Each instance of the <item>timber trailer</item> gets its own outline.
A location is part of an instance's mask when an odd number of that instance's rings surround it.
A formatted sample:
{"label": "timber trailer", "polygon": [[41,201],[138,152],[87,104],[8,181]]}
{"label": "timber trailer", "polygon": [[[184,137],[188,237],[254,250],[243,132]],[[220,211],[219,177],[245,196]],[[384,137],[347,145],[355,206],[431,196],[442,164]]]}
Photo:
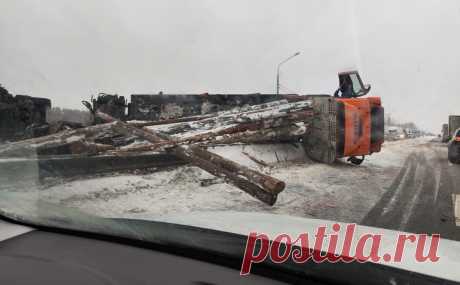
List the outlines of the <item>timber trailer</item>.
{"label": "timber trailer", "polygon": [[[338,158],[347,158],[353,165],[362,163],[365,156],[380,151],[383,142],[384,114],[379,97],[364,97],[370,90],[370,86],[363,84],[357,71],[339,73],[339,87],[333,95],[259,94],[248,94],[132,95],[130,104],[116,95],[104,94],[91,102],[82,101],[94,116],[94,125],[81,128],[69,129],[36,138],[0,145],[0,157],[19,157],[24,159],[7,160],[0,165],[7,182],[22,179],[24,169],[30,168],[39,178],[76,175],[123,170],[189,164],[200,168],[269,205],[275,205],[279,193],[285,189],[286,183],[276,178],[245,166],[212,152],[207,148],[218,145],[274,143],[300,143],[309,157],[319,162],[332,163]],[[126,106],[130,110],[126,116]]]}
{"label": "timber trailer", "polygon": [[[233,109],[237,107],[252,105],[259,105],[275,101],[286,100],[291,103],[310,100],[312,115],[304,121],[308,121],[308,127],[306,132],[300,140],[308,156],[313,160],[325,163],[332,163],[337,158],[348,158],[348,161],[354,164],[361,164],[365,156],[379,151],[384,141],[384,109],[381,104],[381,97],[364,97],[370,90],[370,85],[365,85],[357,71],[339,72],[339,86],[333,95],[259,94],[163,94],[137,94],[131,95],[131,103],[123,107],[128,107],[128,114],[126,118],[118,118],[125,121],[134,120],[156,121],[165,123],[187,121],[189,117],[194,120],[198,116],[205,116],[209,114]],[[108,96],[104,95],[105,100],[110,101]],[[116,95],[111,95],[116,99]]]}

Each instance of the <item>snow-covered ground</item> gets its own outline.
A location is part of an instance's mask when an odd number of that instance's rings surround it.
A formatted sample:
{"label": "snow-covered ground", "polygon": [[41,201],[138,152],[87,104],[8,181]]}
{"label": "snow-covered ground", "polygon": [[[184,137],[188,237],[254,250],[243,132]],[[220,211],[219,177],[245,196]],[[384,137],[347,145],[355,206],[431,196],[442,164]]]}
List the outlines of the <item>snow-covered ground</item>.
{"label": "snow-covered ground", "polygon": [[[279,194],[277,203],[273,206],[266,205],[233,186],[220,182],[207,186],[201,186],[201,182],[214,177],[200,169],[192,166],[185,166],[168,170],[149,173],[108,175],[68,181],[40,189],[38,195],[42,199],[59,203],[65,206],[77,208],[89,213],[110,217],[123,217],[149,219],[156,219],[166,215],[179,215],[199,211],[252,211],[336,220],[346,222],[359,222],[387,189],[398,172],[409,153],[433,138],[420,138],[409,140],[386,142],[381,152],[371,155],[362,165],[357,166],[341,161],[328,165],[313,162],[307,159],[301,147],[287,144],[281,145],[238,146],[216,147],[211,151],[278,178],[286,182],[286,189]],[[249,155],[269,164],[264,167],[250,159]]]}

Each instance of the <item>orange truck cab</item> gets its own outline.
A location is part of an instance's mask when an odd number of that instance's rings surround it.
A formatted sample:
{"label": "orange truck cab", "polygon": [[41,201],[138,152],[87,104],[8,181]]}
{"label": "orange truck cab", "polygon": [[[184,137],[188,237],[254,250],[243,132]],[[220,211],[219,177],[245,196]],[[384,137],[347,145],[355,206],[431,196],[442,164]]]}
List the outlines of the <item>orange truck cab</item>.
{"label": "orange truck cab", "polygon": [[380,97],[369,97],[365,98],[338,98],[338,115],[338,142],[337,153],[339,157],[347,157],[368,155],[375,152],[379,152],[384,141],[384,110],[381,104]]}
{"label": "orange truck cab", "polygon": [[[357,71],[339,73],[339,80],[340,86],[338,90],[343,92],[340,98],[337,91],[334,95],[338,104],[337,113],[337,133],[337,157],[351,157],[351,162],[357,162],[360,160],[353,157],[369,155],[375,152],[379,152],[384,141],[384,109],[381,105],[381,101],[380,97],[360,97],[367,94],[370,90],[370,85],[364,85]],[[352,87],[347,87],[351,94],[344,94],[343,89],[346,93],[347,88],[342,87],[348,82]]]}
{"label": "orange truck cab", "polygon": [[339,73],[339,87],[333,96],[323,95],[310,95],[313,102],[313,108],[315,113],[310,130],[306,136],[304,142],[304,146],[305,150],[310,157],[315,160],[327,163],[332,163],[337,158],[348,157],[348,161],[355,164],[360,164],[364,161],[364,156],[380,151],[384,140],[384,108],[382,107],[380,97],[364,97],[370,90],[370,85],[364,85],[357,71]]}

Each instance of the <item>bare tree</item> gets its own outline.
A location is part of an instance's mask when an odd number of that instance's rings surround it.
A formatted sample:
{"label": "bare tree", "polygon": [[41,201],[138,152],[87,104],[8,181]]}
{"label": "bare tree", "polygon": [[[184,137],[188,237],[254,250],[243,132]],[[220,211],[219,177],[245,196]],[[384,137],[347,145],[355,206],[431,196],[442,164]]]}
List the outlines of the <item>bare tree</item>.
{"label": "bare tree", "polygon": [[47,122],[50,123],[54,123],[60,121],[64,121],[80,123],[84,125],[89,125],[91,121],[91,115],[88,111],[84,111],[72,109],[67,109],[58,107],[54,107],[50,109],[49,108],[47,115]]}

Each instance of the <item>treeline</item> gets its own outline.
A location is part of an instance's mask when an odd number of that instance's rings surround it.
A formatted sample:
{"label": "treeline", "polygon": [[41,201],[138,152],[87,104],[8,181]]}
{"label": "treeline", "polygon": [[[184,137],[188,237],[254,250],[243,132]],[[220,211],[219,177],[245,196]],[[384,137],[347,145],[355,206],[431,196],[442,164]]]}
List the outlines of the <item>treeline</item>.
{"label": "treeline", "polygon": [[54,123],[60,121],[64,121],[75,122],[80,123],[85,125],[89,125],[91,121],[91,114],[87,111],[83,111],[79,110],[62,108],[58,107],[53,107],[47,111],[47,122],[50,123]]}
{"label": "treeline", "polygon": [[385,114],[385,125],[390,126],[395,126],[400,127],[406,129],[410,129],[419,130],[419,127],[413,122],[400,122],[399,120],[395,120],[390,114]]}

